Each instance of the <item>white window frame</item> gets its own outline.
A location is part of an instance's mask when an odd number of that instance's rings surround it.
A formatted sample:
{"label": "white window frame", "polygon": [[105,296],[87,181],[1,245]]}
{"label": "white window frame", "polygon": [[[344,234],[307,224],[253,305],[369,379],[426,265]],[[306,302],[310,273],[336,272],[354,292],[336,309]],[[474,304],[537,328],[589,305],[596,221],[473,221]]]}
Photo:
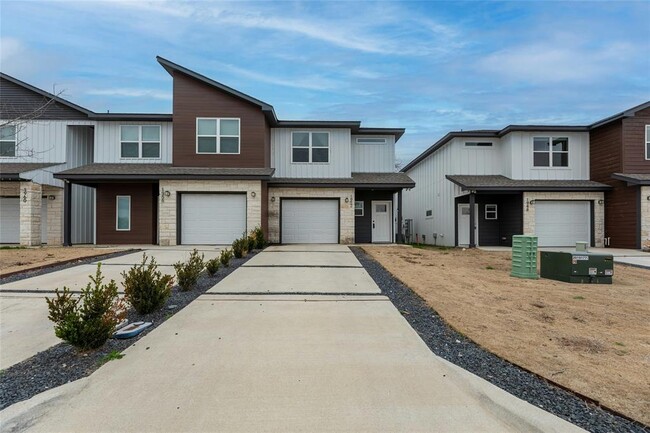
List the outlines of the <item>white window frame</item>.
{"label": "white window frame", "polygon": [[[382,145],[387,144],[387,140],[386,138],[378,137],[357,137],[356,139],[356,143],[362,145]],[[377,140],[375,141],[372,140]],[[365,142],[362,141],[367,141]]]}
{"label": "white window frame", "polygon": [[[197,117],[195,124],[195,148],[196,154],[204,154],[213,155],[217,154],[230,155],[240,155],[242,142],[241,139],[241,118],[217,117],[219,118],[211,117]],[[212,120],[216,122],[216,135],[199,135],[199,120]],[[203,152],[199,151],[199,137],[212,137],[216,138],[216,152]],[[238,123],[238,131],[237,135],[221,135],[221,120],[236,120]],[[238,150],[235,154],[234,152],[221,153],[221,138],[238,138]]]}
{"label": "white window frame", "polygon": [[[132,210],[131,203],[131,195],[116,195],[116,212],[115,223],[116,231],[131,231],[131,221],[132,215],[131,208]],[[128,198],[128,228],[119,228],[119,203],[121,198]]]}
{"label": "white window frame", "polygon": [[645,158],[646,160],[650,160],[650,125],[645,125]]}
{"label": "white window frame", "polygon": [[4,143],[9,143],[13,142],[14,150],[13,155],[1,155],[0,158],[17,158],[17,144],[18,128],[14,125],[6,125],[2,128],[13,128],[14,130],[13,140],[0,140]]}
{"label": "white window frame", "polygon": [[[330,131],[291,131],[291,140],[290,144],[291,152],[291,164],[305,164],[326,165],[330,164],[331,158],[331,153],[330,149],[331,145],[330,136]],[[327,162],[312,162],[312,150],[314,146],[312,146],[312,137],[314,133],[322,133],[327,134],[327,142],[328,158]],[[308,134],[309,138],[309,147],[301,146],[293,146],[293,135],[299,133],[303,133]],[[297,148],[308,149],[308,154],[309,156],[308,161],[294,161],[294,156],[293,151],[294,147]],[[323,147],[315,147],[315,148],[319,149],[323,149]]]}
{"label": "white window frame", "polygon": [[[363,217],[364,215],[364,208],[365,204],[364,201],[355,201],[355,206],[354,210],[355,214],[355,217]],[[358,209],[359,210],[362,212],[359,214],[357,214]],[[360,208],[357,207],[358,204],[361,204]]]}
{"label": "white window frame", "polygon": [[[487,220],[497,220],[498,218],[498,208],[497,204],[485,204],[484,215],[484,219]],[[490,214],[494,214],[490,216],[487,215]],[[489,207],[493,207],[490,210]]]}
{"label": "white window frame", "polygon": [[[532,139],[532,164],[533,168],[538,169],[566,169],[570,168],[570,138],[567,136],[534,136]],[[535,139],[549,139],[549,151],[535,151],[534,145]],[[549,156],[549,165],[541,166],[535,165],[535,154],[537,153],[541,154],[546,152]],[[567,143],[567,151],[553,151],[553,139],[566,139]],[[557,166],[553,165],[553,153],[567,154],[567,165],[559,165]]]}
{"label": "white window frame", "polygon": [[[153,160],[160,160],[162,157],[162,129],[161,125],[145,125],[121,124],[119,130],[119,151],[120,159],[125,160],[134,160],[138,159]],[[122,143],[127,142],[131,143],[132,141],[127,140],[127,141],[122,140],[122,134],[121,132],[123,127],[138,127],[138,157],[128,157],[122,156]],[[159,157],[143,157],[143,143],[158,143],[159,149]],[[142,127],[157,127],[159,131],[159,141],[143,140]]]}
{"label": "white window frame", "polygon": [[433,218],[433,214],[432,209],[429,209],[425,210],[425,217],[426,219],[430,219]]}
{"label": "white window frame", "polygon": [[466,142],[465,143],[465,147],[476,148],[493,147],[493,142],[481,141],[468,141]]}

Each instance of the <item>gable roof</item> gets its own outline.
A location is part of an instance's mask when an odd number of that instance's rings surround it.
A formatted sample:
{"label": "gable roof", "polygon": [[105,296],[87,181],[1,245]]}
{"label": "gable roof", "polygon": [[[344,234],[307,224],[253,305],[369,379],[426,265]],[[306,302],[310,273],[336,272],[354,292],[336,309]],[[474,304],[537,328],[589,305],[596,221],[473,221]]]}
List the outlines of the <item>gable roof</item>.
{"label": "gable roof", "polygon": [[447,179],[459,186],[464,190],[483,191],[605,191],[611,189],[610,185],[588,180],[522,180],[512,179],[502,175],[446,175]]}
{"label": "gable roof", "polygon": [[648,101],[643,103],[629,109],[608,117],[600,120],[590,125],[589,128],[591,129],[602,126],[617,120],[628,117],[633,117],[637,112],[645,109],[650,108],[650,101]]}

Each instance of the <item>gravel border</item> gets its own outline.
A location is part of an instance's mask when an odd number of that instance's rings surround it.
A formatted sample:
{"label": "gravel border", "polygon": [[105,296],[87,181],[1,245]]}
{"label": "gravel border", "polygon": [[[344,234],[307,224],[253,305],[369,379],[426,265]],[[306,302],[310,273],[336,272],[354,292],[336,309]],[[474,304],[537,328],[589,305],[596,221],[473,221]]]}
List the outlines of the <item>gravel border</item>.
{"label": "gravel border", "polygon": [[614,414],[581,398],[577,395],[561,388],[530,372],[524,370],[484,349],[452,328],[414,292],[391,274],[360,247],[351,247],[352,251],[376,283],[428,346],[433,353],[488,381],[511,394],[591,432],[598,433],[621,432],[648,433],[650,429],[639,423]]}
{"label": "gravel border", "polygon": [[0,284],[5,284],[33,277],[42,275],[72,267],[85,264],[90,264],[94,262],[122,256],[142,251],[141,249],[128,249],[105,254],[92,256],[64,262],[59,264],[55,263],[34,269],[16,272],[4,277],[0,276]]}
{"label": "gravel border", "polygon": [[[229,267],[220,267],[219,271],[212,278],[205,272],[201,275],[196,287],[187,292],[181,292],[176,285],[162,310],[146,315],[139,315],[134,309],[129,309],[127,316],[129,322],[142,321],[149,321],[154,324],[134,338],[122,340],[110,339],[99,349],[83,353],[66,343],[60,343],[0,372],[0,410],[20,401],[26,400],[44,391],[90,375],[101,366],[104,357],[114,351],[121,352],[189,304],[259,252],[255,251],[240,259],[233,258]],[[44,296],[53,296],[48,291]],[[177,306],[171,310],[168,306]]]}

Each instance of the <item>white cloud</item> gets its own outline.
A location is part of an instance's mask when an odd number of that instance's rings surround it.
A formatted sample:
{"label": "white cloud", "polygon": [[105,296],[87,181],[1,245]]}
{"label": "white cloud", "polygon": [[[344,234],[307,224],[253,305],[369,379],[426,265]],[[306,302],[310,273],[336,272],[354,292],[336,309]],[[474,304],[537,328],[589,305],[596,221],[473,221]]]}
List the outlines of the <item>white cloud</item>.
{"label": "white cloud", "polygon": [[172,96],[170,93],[151,89],[123,88],[110,88],[106,89],[91,89],[84,92],[89,95],[100,96],[124,97],[131,98],[144,98],[142,97],[166,100],[171,100]]}

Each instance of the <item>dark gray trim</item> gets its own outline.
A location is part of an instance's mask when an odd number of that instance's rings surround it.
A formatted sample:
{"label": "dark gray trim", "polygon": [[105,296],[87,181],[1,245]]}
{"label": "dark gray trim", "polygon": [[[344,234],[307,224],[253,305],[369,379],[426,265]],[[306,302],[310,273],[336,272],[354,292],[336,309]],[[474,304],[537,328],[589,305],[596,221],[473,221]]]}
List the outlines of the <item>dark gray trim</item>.
{"label": "dark gray trim", "polygon": [[318,127],[341,128],[359,129],[361,122],[359,121],[335,121],[313,120],[280,120],[273,126],[280,128],[298,128],[305,127],[303,128]]}
{"label": "dark gray trim", "polygon": [[166,174],[157,175],[153,174],[127,174],[105,175],[100,174],[96,175],[92,174],[70,174],[58,173],[53,176],[58,179],[64,179],[78,183],[82,181],[91,181],[95,183],[106,181],[134,181],[159,180],[213,180],[266,180],[271,179],[271,175],[186,175],[180,174],[176,175]]}
{"label": "dark gray trim", "polygon": [[591,237],[590,245],[591,247],[595,247],[595,211],[596,201],[591,199],[590,204],[590,239]]}
{"label": "dark gray trim", "polygon": [[136,120],[137,121],[162,121],[173,122],[173,114],[157,113],[97,113],[89,116],[91,120],[120,121]]}
{"label": "dark gray trim", "polygon": [[637,226],[637,231],[636,238],[637,236],[636,249],[642,249],[642,238],[641,234],[642,228],[642,211],[641,207],[642,199],[642,188],[639,186],[638,191],[636,208]]}
{"label": "dark gray trim", "polygon": [[361,183],[363,184],[355,183],[285,183],[287,182],[274,183],[271,179],[267,186],[276,188],[281,187],[310,188],[343,188],[366,189],[399,190],[405,188],[411,188],[416,185],[392,184],[371,184]]}
{"label": "dark gray trim", "polygon": [[[71,246],[72,244],[71,240],[72,210],[72,192],[71,194],[72,184],[69,182],[64,182],[64,210],[63,214],[64,218],[64,233],[63,246]],[[95,224],[97,219],[95,215]]]}
{"label": "dark gray trim", "polygon": [[[176,204],[176,245],[182,245],[182,236],[181,231],[182,223],[182,196],[187,194],[198,195],[244,195],[245,197],[246,216],[245,227],[245,232],[248,233],[248,191],[176,191],[177,195]],[[205,244],[209,246],[213,244]]]}
{"label": "dark gray trim", "polygon": [[636,177],[633,175],[628,175],[617,173],[611,174],[611,178],[618,180],[620,180],[628,183],[628,187],[630,185],[643,185],[645,186],[650,185],[650,178],[646,179],[640,179]]}
{"label": "dark gray trim", "polygon": [[648,101],[643,103],[624,111],[600,120],[588,126],[592,129],[602,126],[617,120],[628,117],[632,117],[639,111],[650,107],[650,101]]}
{"label": "dark gray trim", "polygon": [[402,195],[402,190],[400,189],[397,194],[398,194],[397,204],[398,208],[397,225],[397,230],[396,243],[404,243],[404,239],[402,229],[403,231],[402,224],[403,219],[402,210],[402,202],[403,204]]}
{"label": "dark gray trim", "polygon": [[475,193],[471,192],[469,195],[469,212],[470,210],[469,221],[470,228],[469,235],[469,248],[476,248],[476,232],[475,228],[476,224],[476,206]]}
{"label": "dark gray trim", "polygon": [[399,141],[405,132],[405,128],[377,128],[363,127],[359,127],[357,131],[353,131],[353,134],[358,135],[391,135],[395,136],[395,142]]}
{"label": "dark gray trim", "polygon": [[[513,181],[514,185],[472,185],[464,183],[453,175],[445,175],[446,179],[459,186],[463,191],[467,191],[471,190],[477,192],[483,191],[490,192],[509,191],[513,192],[536,191],[572,191],[576,192],[583,191],[608,191],[613,188],[608,185],[592,181],[593,185],[571,185],[572,180],[560,181],[550,180],[552,181],[542,180],[535,180],[540,184],[536,185],[525,185],[527,184],[516,185],[516,180],[514,181],[504,176],[500,176],[503,180]],[[544,185],[545,182],[566,182],[566,185],[555,185],[557,184]],[[521,182],[529,182],[529,180],[525,180]]]}
{"label": "dark gray trim", "polygon": [[[323,201],[328,200],[337,201],[338,205],[337,226],[337,244],[340,244],[341,218],[340,219],[341,198],[337,197],[279,197],[279,242],[282,246],[283,243],[282,238],[282,225],[283,205],[283,201],[287,200],[289,201],[296,200],[294,201],[316,200]],[[318,267],[323,267],[321,266],[315,266]]]}

